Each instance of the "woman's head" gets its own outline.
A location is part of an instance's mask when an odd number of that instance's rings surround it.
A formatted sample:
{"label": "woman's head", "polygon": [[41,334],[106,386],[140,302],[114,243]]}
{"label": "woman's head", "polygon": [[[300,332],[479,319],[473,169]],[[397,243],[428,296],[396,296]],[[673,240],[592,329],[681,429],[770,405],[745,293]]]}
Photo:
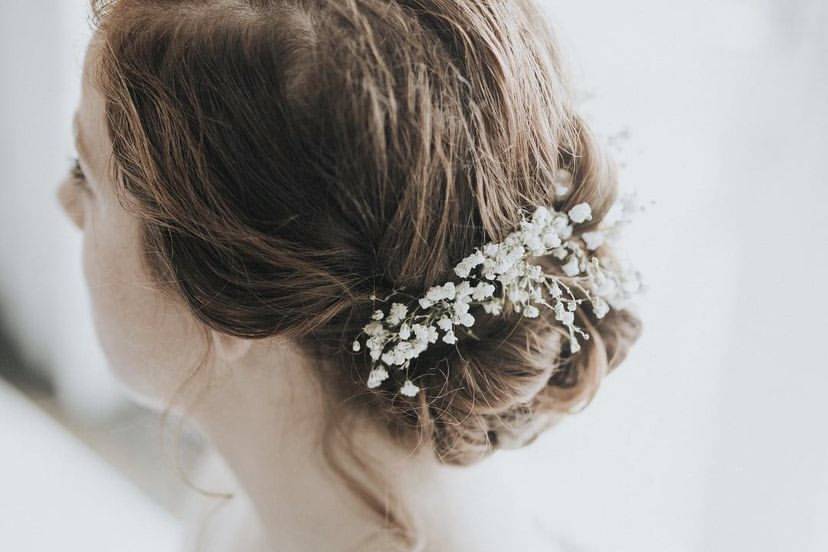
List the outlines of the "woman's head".
{"label": "woman's head", "polygon": [[[200,359],[178,356],[200,332],[251,339],[283,336],[310,358],[331,403],[346,401],[350,413],[367,413],[402,440],[429,442],[444,462],[471,463],[499,447],[525,444],[559,414],[588,402],[602,377],[621,361],[640,330],[635,316],[614,310],[600,321],[584,307],[575,316],[591,336],[580,351],[571,355],[551,314],[534,319],[479,315],[474,338],[430,347],[413,365],[421,391],[415,399],[401,396],[395,386],[366,389],[370,358],[349,348],[374,308],[370,297],[403,287],[413,294],[451,279],[453,266],[480,244],[502,238],[516,227],[521,208],[555,202],[553,180],[561,167],[573,173],[573,191],[559,208],[586,201],[593,207],[593,226],[605,215],[616,194],[615,174],[573,108],[554,42],[529,1],[383,0],[184,1],[123,0],[96,3],[98,30],[87,58],[86,81],[79,117],[84,136],[97,132],[98,142],[86,163],[105,203],[83,199],[83,224],[87,226],[86,273],[96,307],[97,326],[112,363],[139,392],[157,395]],[[134,363],[157,367],[151,385]],[[134,254],[120,249],[125,237],[135,242]]]}

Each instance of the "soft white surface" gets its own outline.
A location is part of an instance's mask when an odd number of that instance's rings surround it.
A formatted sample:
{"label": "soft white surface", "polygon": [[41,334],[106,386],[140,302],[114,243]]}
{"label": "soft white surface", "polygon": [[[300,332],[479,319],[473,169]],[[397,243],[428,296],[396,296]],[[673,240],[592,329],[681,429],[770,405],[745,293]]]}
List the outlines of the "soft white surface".
{"label": "soft white surface", "polygon": [[[641,302],[646,334],[626,364],[608,379],[593,404],[525,451],[504,456],[526,467],[515,479],[554,528],[606,552],[689,551],[822,552],[828,548],[828,441],[826,434],[828,374],[824,353],[828,238],[828,169],[825,160],[828,142],[828,4],[823,0],[698,0],[678,2],[651,0],[539,0],[548,10],[579,82],[593,96],[584,106],[599,130],[609,133],[628,126],[631,134],[623,180],[656,202],[629,233],[630,252],[649,280],[650,292]],[[58,213],[51,196],[69,153],[69,120],[77,92],[86,0],[0,3],[0,124],[0,150],[4,179],[0,187],[0,291],[7,320],[31,356],[57,372],[70,404],[92,407],[116,396],[91,335],[78,264],[77,238]],[[35,473],[0,471],[0,477],[22,478],[1,503],[27,500]],[[54,500],[73,501],[71,493]]]}
{"label": "soft white surface", "polygon": [[59,397],[76,415],[100,416],[119,406],[126,400],[109,372],[103,355],[95,340],[87,293],[81,278],[80,235],[61,211],[55,195],[59,182],[66,174],[73,154],[71,120],[80,92],[82,58],[89,35],[86,0],[42,0],[31,2],[3,0],[0,5],[0,192],[0,313],[6,330],[17,342],[27,362],[57,378]]}
{"label": "soft white surface", "polygon": [[19,552],[84,552],[101,551],[136,552],[176,552],[180,549],[181,531],[175,519],[141,494],[138,489],[16,390],[0,380],[0,487],[3,497],[0,501],[0,550]]}
{"label": "soft white surface", "polygon": [[630,228],[628,246],[651,287],[640,303],[646,332],[626,364],[608,378],[592,406],[543,438],[531,464],[548,475],[522,484],[537,495],[536,504],[561,528],[604,551],[815,552],[828,551],[828,439],[826,435],[828,372],[824,345],[828,307],[828,165],[828,3],[821,0],[778,1],[702,0],[692,2],[553,0],[544,2],[578,78],[592,97],[584,106],[599,130],[611,132],[627,126],[631,134],[622,181],[656,203]]}

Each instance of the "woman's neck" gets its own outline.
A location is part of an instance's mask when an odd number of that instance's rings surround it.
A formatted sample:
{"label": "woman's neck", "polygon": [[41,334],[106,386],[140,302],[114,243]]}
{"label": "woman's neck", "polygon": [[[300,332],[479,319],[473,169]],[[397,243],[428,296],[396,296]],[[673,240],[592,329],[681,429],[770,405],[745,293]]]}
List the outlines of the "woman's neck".
{"label": "woman's neck", "polygon": [[[326,422],[321,393],[309,372],[305,357],[287,346],[261,340],[246,355],[232,365],[211,365],[206,390],[189,415],[228,465],[255,507],[271,545],[283,551],[302,550],[355,550],[382,527],[382,520],[332,471],[323,454],[321,438]],[[359,454],[371,459],[370,465],[389,486],[390,496],[404,497],[407,508],[436,514],[434,521],[427,515],[425,521],[434,531],[442,518],[433,499],[446,487],[446,470],[426,450],[414,454],[406,451],[366,425],[354,437]]]}

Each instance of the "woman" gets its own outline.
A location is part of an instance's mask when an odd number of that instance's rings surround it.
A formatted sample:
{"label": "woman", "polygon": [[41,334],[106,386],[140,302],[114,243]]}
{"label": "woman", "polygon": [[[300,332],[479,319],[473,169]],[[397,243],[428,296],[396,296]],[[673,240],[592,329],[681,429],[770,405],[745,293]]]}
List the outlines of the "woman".
{"label": "woman", "polygon": [[[385,0],[118,0],[94,3],[96,30],[85,59],[81,100],[76,113],[77,161],[59,192],[66,210],[84,233],[83,264],[100,342],[113,369],[139,402],[185,413],[208,438],[238,483],[238,514],[217,523],[209,550],[416,550],[445,551],[550,550],[549,540],[535,525],[539,512],[525,512],[484,458],[497,449],[526,445],[561,416],[589,402],[603,376],[620,363],[641,328],[616,295],[602,299],[595,275],[632,292],[631,279],[616,271],[602,224],[616,197],[615,173],[573,108],[552,36],[529,1]],[[508,287],[505,275],[526,283],[502,266],[495,244],[509,241],[522,221],[540,233],[509,260],[509,268],[542,266],[551,297],[540,310],[529,301],[542,299],[530,288]],[[422,318],[443,309],[449,316]]]}

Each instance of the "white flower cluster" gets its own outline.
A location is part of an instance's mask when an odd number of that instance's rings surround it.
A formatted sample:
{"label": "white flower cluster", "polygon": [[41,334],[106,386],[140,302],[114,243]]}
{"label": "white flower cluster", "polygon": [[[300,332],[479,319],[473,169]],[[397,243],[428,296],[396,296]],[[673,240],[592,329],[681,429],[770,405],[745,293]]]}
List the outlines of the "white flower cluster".
{"label": "white flower cluster", "polygon": [[[373,363],[367,382],[369,388],[377,387],[390,377],[389,369],[404,372],[404,380],[399,392],[410,397],[416,396],[420,389],[408,376],[410,362],[438,340],[448,344],[457,343],[456,326],[471,327],[476,322],[470,308],[479,304],[487,314],[500,315],[507,299],[513,310],[528,318],[540,316],[539,304],[554,309],[555,317],[568,331],[570,350],[573,354],[581,348],[577,336],[588,339],[589,335],[575,324],[575,310],[580,303],[589,300],[595,317],[602,318],[611,308],[622,308],[629,297],[641,288],[639,273],[627,267],[614,271],[589,254],[615,235],[620,224],[625,223],[632,203],[625,200],[616,203],[596,230],[574,235],[574,225],[590,221],[593,213],[589,204],[580,202],[563,214],[545,206],[538,206],[528,221],[522,214],[520,228],[498,243],[487,243],[459,262],[453,270],[461,280],[431,287],[417,302],[412,311],[404,303],[392,302],[387,312],[375,309],[371,320],[353,343],[353,351],[361,352],[363,335]],[[526,261],[529,257],[550,254],[558,260],[565,276],[545,274],[540,266]],[[572,288],[580,290],[584,298],[578,298]],[[396,291],[381,301],[389,301]]]}

